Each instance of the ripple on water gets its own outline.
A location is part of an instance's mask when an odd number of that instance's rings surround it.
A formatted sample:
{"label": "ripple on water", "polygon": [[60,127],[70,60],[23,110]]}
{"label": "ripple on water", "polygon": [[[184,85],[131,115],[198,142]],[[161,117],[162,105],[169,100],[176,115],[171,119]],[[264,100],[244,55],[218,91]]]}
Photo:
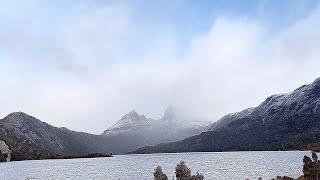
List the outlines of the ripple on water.
{"label": "ripple on water", "polygon": [[302,174],[302,159],[304,155],[309,155],[309,152],[293,151],[289,152],[216,152],[196,153],[158,154],[136,155],[117,155],[111,158],[76,159],[54,160],[26,161],[3,163],[0,164],[0,179],[9,180],[18,180],[30,178],[37,179],[52,179],[56,180],[71,179],[126,179],[152,179],[154,170],[157,165],[161,166],[164,172],[168,175],[169,179],[174,176],[175,165],[182,160],[186,161],[193,173],[198,172],[202,173],[206,179],[255,179],[262,177],[265,179],[270,179],[278,175],[284,175],[297,177]]}

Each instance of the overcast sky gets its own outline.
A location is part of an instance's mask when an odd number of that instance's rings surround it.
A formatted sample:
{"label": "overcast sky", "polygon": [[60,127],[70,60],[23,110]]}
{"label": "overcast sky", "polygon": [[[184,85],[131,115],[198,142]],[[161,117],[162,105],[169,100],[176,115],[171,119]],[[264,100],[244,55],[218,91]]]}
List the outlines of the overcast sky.
{"label": "overcast sky", "polygon": [[173,105],[187,115],[215,121],[223,115],[257,105],[270,95],[289,92],[301,85],[311,82],[320,75],[320,4],[316,1],[288,0],[235,1],[167,0],[156,1],[120,0],[109,1],[63,0],[52,1],[40,0],[0,0],[0,116],[4,117],[11,112],[22,111],[27,113],[55,126],[64,126],[74,130],[99,133],[108,128],[128,112],[134,109],[139,113],[154,118],[160,118],[168,105]]}

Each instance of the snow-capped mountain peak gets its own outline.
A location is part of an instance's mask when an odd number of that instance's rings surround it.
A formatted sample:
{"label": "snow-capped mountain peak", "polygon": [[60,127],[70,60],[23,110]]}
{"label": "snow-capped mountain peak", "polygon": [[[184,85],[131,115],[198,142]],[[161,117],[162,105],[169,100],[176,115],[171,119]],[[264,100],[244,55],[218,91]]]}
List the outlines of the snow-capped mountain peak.
{"label": "snow-capped mountain peak", "polygon": [[127,120],[138,121],[145,118],[145,117],[144,115],[140,115],[134,110],[131,111],[125,115],[125,116],[120,119],[120,121],[123,120]]}
{"label": "snow-capped mountain peak", "polygon": [[123,136],[138,137],[148,144],[147,145],[154,144],[179,140],[188,136],[197,134],[204,131],[208,128],[208,124],[196,122],[196,121],[189,122],[190,119],[186,118],[176,110],[173,106],[169,106],[165,111],[163,117],[160,119],[154,119],[148,118],[143,115],[139,115],[137,112],[133,111],[130,112],[124,116],[114,125],[105,131],[104,131],[103,135],[112,136]]}
{"label": "snow-capped mountain peak", "polygon": [[116,134],[124,131],[128,131],[138,129],[140,129],[146,126],[150,126],[152,119],[148,118],[147,119],[144,115],[140,115],[135,111],[134,110],[128,113],[124,116],[114,125],[105,131],[104,132],[103,134]]}

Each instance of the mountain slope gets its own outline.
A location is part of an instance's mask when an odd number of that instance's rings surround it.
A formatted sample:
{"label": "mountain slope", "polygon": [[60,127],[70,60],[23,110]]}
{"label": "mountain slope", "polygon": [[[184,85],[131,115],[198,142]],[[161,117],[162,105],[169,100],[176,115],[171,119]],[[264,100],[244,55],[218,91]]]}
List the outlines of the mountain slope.
{"label": "mountain slope", "polygon": [[302,86],[289,94],[275,95],[268,97],[263,103],[256,107],[245,110],[241,112],[227,115],[211,126],[210,131],[204,132],[200,134],[177,142],[166,144],[161,144],[154,147],[147,147],[139,149],[134,153],[174,152],[199,151],[228,151],[251,150],[268,150],[291,149],[307,149],[319,147],[320,133],[320,77],[311,84]]}
{"label": "mountain slope", "polygon": [[84,133],[72,131],[65,128],[59,128],[52,126],[22,112],[16,112],[11,114],[0,120],[0,139],[5,141],[9,146],[12,151],[12,160],[38,159],[50,158],[58,154],[82,154],[92,152],[108,152],[108,147],[106,143],[105,137]]}
{"label": "mountain slope", "polygon": [[140,115],[134,111],[131,111],[123,117],[114,125],[108,129],[104,131],[103,135],[110,136],[115,136],[120,134],[131,133],[142,133],[137,130],[143,129],[142,130],[150,128],[153,120],[149,118],[147,118],[143,115]]}
{"label": "mountain slope", "polygon": [[[101,135],[96,135],[80,132],[72,131],[66,128],[57,128],[39,120],[22,112],[18,112],[12,113],[0,120],[0,139],[6,142],[12,151],[12,160],[39,159],[53,158],[59,155],[81,155],[96,152],[112,152],[118,154],[125,153],[147,145],[154,145],[163,142],[171,142],[176,140],[180,140],[184,138],[201,132],[204,130],[202,126],[194,128],[178,126],[174,127],[175,131],[161,120],[154,120],[138,114],[136,112],[132,111],[119,120],[116,124],[106,131]],[[205,128],[209,128],[208,124]]]}
{"label": "mountain slope", "polygon": [[165,112],[163,118],[156,120],[150,118],[146,118],[144,115],[140,115],[134,111],[132,111],[119,120],[117,123],[105,131],[102,135],[106,136],[109,139],[117,139],[118,142],[123,142],[119,144],[119,148],[114,150],[124,153],[135,150],[137,148],[150,145],[155,145],[159,143],[170,142],[181,140],[187,137],[198,134],[202,132],[210,127],[211,123],[190,121],[190,120],[177,114],[173,108],[169,107]]}

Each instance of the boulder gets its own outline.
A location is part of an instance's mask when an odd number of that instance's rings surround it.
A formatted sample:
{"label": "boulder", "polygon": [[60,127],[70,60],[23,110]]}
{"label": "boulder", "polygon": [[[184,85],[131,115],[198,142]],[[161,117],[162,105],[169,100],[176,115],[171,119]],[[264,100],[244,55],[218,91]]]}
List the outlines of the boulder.
{"label": "boulder", "polygon": [[10,150],[8,145],[3,141],[0,140],[0,162],[9,162],[11,158],[11,150]]}

